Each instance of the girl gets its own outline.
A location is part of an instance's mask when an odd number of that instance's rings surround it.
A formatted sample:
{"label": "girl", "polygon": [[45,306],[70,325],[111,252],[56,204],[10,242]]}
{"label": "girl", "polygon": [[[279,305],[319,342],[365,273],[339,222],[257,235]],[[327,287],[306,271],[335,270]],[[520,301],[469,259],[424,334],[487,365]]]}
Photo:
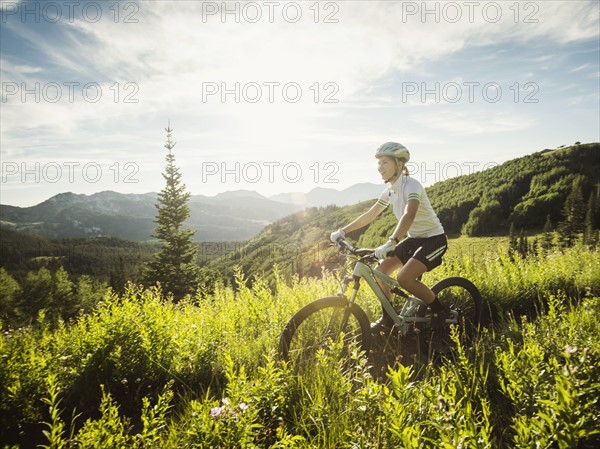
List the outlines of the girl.
{"label": "girl", "polygon": [[[419,280],[422,274],[440,265],[447,248],[447,239],[440,221],[434,211],[423,187],[416,179],[410,177],[406,165],[410,158],[409,151],[401,144],[394,142],[387,142],[377,149],[375,156],[378,160],[378,169],[383,179],[388,185],[378,200],[369,210],[347,225],[331,234],[330,238],[334,243],[344,237],[346,233],[363,227],[369,224],[391,204],[395,215],[399,221],[387,242],[375,249],[375,255],[380,261],[377,269],[385,274],[390,275],[400,267],[397,279],[401,287],[428,304],[432,312],[432,327],[436,330],[440,330],[449,314],[448,307],[440,302],[429,288]],[[371,325],[376,332],[393,327],[393,321],[383,309],[383,317]],[[379,283],[389,300],[392,292],[385,284]]]}

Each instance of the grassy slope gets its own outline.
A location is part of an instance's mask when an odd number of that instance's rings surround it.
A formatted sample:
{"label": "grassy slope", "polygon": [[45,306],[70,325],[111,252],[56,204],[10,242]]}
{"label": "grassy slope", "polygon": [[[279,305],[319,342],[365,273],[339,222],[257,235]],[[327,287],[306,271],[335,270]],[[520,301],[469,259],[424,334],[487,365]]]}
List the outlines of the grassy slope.
{"label": "grassy slope", "polygon": [[[336,277],[287,281],[278,276],[274,295],[262,279],[249,288],[239,276],[237,290],[220,286],[213,296],[197,298],[197,305],[164,303],[157,292],[133,288],[121,297],[108,297],[95,312],[54,328],[49,322],[34,328],[7,331],[0,341],[0,425],[4,439],[24,429],[30,442],[42,434],[28,423],[54,421],[54,447],[65,447],[67,437],[59,432],[75,406],[80,416],[77,420],[76,439],[85,447],[233,448],[272,447],[310,448],[393,447],[452,447],[529,448],[540,440],[543,447],[593,447],[598,438],[600,355],[600,299],[591,297],[600,293],[600,256],[578,246],[562,254],[549,254],[511,262],[507,257],[491,257],[478,264],[467,257],[456,261],[455,268],[477,282],[487,299],[504,308],[526,302],[532,307],[541,298],[547,313],[537,323],[506,321],[493,332],[485,332],[476,347],[457,354],[454,362],[430,367],[417,378],[410,367],[399,366],[389,372],[389,379],[372,380],[365,359],[351,369],[341,369],[326,359],[314,374],[300,378],[273,359],[280,331],[293,312],[314,298],[336,292]],[[42,399],[54,396],[53,408],[66,410],[53,418]],[[373,296],[363,289],[357,300],[370,310]],[[587,286],[591,295],[581,300]],[[577,306],[569,310],[570,300]]]}

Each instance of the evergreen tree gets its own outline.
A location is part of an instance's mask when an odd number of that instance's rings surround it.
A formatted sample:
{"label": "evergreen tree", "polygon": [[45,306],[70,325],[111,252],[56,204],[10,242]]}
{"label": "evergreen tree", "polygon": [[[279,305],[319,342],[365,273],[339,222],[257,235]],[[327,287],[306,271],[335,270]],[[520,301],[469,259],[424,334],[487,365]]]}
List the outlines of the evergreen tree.
{"label": "evergreen tree", "polygon": [[175,164],[175,158],[172,151],[175,145],[172,141],[172,129],[168,127],[165,147],[168,151],[166,158],[167,164],[163,177],[166,182],[166,187],[158,194],[157,215],[155,221],[157,225],[155,232],[152,236],[160,240],[164,244],[147,265],[144,275],[144,282],[150,284],[159,283],[165,293],[171,293],[176,302],[189,294],[193,294],[196,290],[200,281],[200,269],[197,263],[198,250],[192,239],[196,231],[183,229],[184,221],[189,217],[190,211],[187,203],[190,195],[181,179],[181,174]]}
{"label": "evergreen tree", "polygon": [[598,235],[597,226],[595,226],[595,214],[597,199],[596,192],[592,190],[588,202],[586,214],[584,224],[584,243],[590,246],[595,246],[598,242]]}
{"label": "evergreen tree", "polygon": [[511,225],[509,231],[509,243],[508,254],[511,260],[514,260],[514,257],[518,250],[518,247],[517,238],[515,234],[515,228],[514,223],[511,223]]}
{"label": "evergreen tree", "polygon": [[111,288],[116,292],[120,294],[123,293],[128,279],[127,272],[124,261],[123,257],[119,255],[119,262],[117,266],[111,269],[109,277],[109,283]]}
{"label": "evergreen tree", "polygon": [[586,215],[589,214],[590,216],[590,225],[595,229],[600,229],[600,200],[599,196],[600,192],[600,182],[597,182],[594,187],[590,193],[590,197],[588,198],[588,202]]}
{"label": "evergreen tree", "polygon": [[[35,272],[29,272],[26,277],[22,285],[21,294],[17,303],[16,308],[20,316],[19,318],[24,322],[28,320],[35,320],[39,311],[43,309],[51,309],[53,302],[53,297],[54,283],[51,271],[44,267]],[[49,315],[54,316],[53,311]]]}
{"label": "evergreen tree", "polygon": [[0,320],[5,327],[9,322],[14,321],[19,296],[21,295],[21,288],[17,281],[3,268],[0,267]]}
{"label": "evergreen tree", "polygon": [[526,257],[529,250],[528,239],[524,232],[523,228],[521,228],[518,240],[518,252],[522,258]]}
{"label": "evergreen tree", "polygon": [[76,315],[78,308],[78,298],[77,298],[74,284],[70,279],[68,272],[62,267],[61,267],[54,273],[53,280],[52,302],[50,304],[50,312],[52,312],[51,318],[55,318],[62,317],[63,319],[67,319]]}
{"label": "evergreen tree", "polygon": [[595,229],[600,229],[600,181],[598,181],[595,185],[596,189],[594,197],[595,199],[593,207],[593,225]]}
{"label": "evergreen tree", "polygon": [[552,221],[549,213],[546,218],[546,221],[543,229],[543,233],[541,241],[541,246],[544,251],[548,251],[552,248],[553,244],[553,234],[552,236],[553,226]]}
{"label": "evergreen tree", "polygon": [[581,178],[576,178],[573,182],[571,190],[565,201],[563,208],[563,215],[564,219],[559,226],[559,230],[562,242],[564,246],[572,246],[580,233],[584,232],[584,222],[586,213],[586,209],[583,197],[581,183]]}

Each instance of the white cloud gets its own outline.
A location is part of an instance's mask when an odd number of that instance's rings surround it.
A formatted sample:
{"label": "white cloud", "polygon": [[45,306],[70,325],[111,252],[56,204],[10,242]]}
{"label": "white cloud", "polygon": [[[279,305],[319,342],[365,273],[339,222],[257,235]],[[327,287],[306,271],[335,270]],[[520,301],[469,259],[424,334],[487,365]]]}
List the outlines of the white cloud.
{"label": "white cloud", "polygon": [[[492,24],[492,8],[483,13],[484,6],[493,2],[428,2],[438,6],[441,19],[452,17],[451,3],[460,6],[462,18],[454,24],[447,20],[435,21],[435,15],[409,14],[411,5],[422,9],[425,2],[319,2],[319,22],[314,22],[314,2],[301,2],[303,18],[294,24],[282,16],[283,1],[276,8],[273,23],[268,20],[267,6],[261,1],[263,19],[257,23],[235,22],[230,14],[224,24],[218,15],[208,17],[202,12],[212,2],[131,2],[140,7],[132,17],[138,23],[124,23],[125,10],[117,21],[108,13],[98,23],[82,20],[57,22],[58,32],[46,39],[37,28],[24,26],[19,21],[8,23],[8,29],[44,55],[44,60],[20,60],[2,55],[2,80],[32,83],[76,81],[98,83],[104,95],[96,104],[85,100],[79,90],[74,102],[65,97],[59,103],[9,102],[2,105],[2,156],[34,155],[57,150],[62,158],[80,154],[82,148],[95,157],[120,149],[140,161],[162,161],[161,148],[162,128],[169,117],[175,121],[176,137],[186,143],[184,148],[202,148],[202,152],[181,150],[183,163],[210,155],[264,158],[300,153],[305,158],[324,157],[323,147],[334,160],[379,141],[399,134],[422,145],[438,145],[449,135],[471,136],[486,133],[511,132],[533,127],[538,122],[522,110],[517,114],[483,108],[475,115],[457,106],[451,112],[431,101],[398,101],[398,79],[464,80],[475,66],[479,72],[496,76],[495,67],[503,69],[502,76],[521,76],[510,81],[528,81],[536,62],[554,69],[572,43],[597,38],[598,2],[519,2],[519,18],[515,20],[514,2],[499,2],[502,19]],[[223,104],[218,94],[202,99],[203,89],[209,83],[232,88],[237,81],[252,94],[251,82],[262,87],[263,101],[235,103],[231,94]],[[490,46],[489,55],[460,71],[460,76],[446,72],[445,64],[461,51]],[[515,59],[510,46],[524,44],[535,46],[543,56],[523,57],[518,67],[503,67]],[[303,88],[299,103],[285,102],[280,86],[291,81]],[[134,97],[139,103],[123,103],[124,96],[133,91],[123,89],[129,81],[139,88]],[[269,82],[279,82],[274,103],[266,102]],[[324,104],[324,96],[333,92],[338,103]],[[470,22],[467,4],[478,4]],[[332,13],[338,23],[324,23],[326,15]],[[119,85],[119,102],[114,99],[116,81]],[[331,81],[333,90],[324,88]],[[320,101],[314,102],[315,89]]]}
{"label": "white cloud", "polygon": [[533,127],[536,123],[536,119],[524,114],[513,111],[493,112],[480,109],[468,112],[462,111],[447,110],[431,110],[426,114],[420,114],[416,116],[416,121],[428,123],[431,128],[446,131],[453,136],[460,135],[465,136],[479,134],[494,134],[525,130]]}
{"label": "white cloud", "polygon": [[[52,47],[52,42],[41,42],[36,33],[20,30],[21,36],[40,47],[55,65],[100,82],[110,76],[113,81],[130,81],[139,83],[146,93],[145,106],[151,110],[162,105],[197,105],[202,93],[202,82],[225,82],[229,88],[233,82],[297,82],[307,89],[316,82],[336,82],[346,102],[381,78],[396,71],[405,72],[418,69],[424,62],[439,59],[473,45],[479,46],[514,40],[535,40],[542,37],[560,43],[597,36],[593,13],[599,6],[589,2],[553,2],[539,3],[539,11],[522,11],[522,21],[529,12],[539,23],[530,24],[515,23],[508,4],[502,4],[502,20],[495,24],[483,19],[483,11],[474,10],[474,23],[469,23],[467,6],[461,6],[463,18],[459,23],[435,22],[435,17],[415,15],[407,15],[406,5],[417,2],[374,3],[356,2],[340,3],[340,9],[335,16],[339,23],[314,23],[308,4],[303,4],[303,19],[296,23],[289,23],[276,13],[273,24],[266,20],[267,8],[262,3],[263,19],[260,23],[235,23],[232,16],[227,16],[228,23],[222,23],[218,15],[207,17],[204,24],[202,13],[204,2],[141,2],[139,11],[135,16],[139,23],[117,23],[109,19],[95,23],[80,21],[66,25],[67,48],[61,52]],[[437,2],[443,20],[444,3]],[[321,11],[321,21],[326,11]]]}

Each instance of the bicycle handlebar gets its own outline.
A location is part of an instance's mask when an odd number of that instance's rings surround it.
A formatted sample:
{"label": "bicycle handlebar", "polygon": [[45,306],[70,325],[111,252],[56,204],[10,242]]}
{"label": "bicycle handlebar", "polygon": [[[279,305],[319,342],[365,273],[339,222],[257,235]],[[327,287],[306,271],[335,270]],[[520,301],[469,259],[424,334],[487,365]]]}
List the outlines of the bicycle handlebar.
{"label": "bicycle handlebar", "polygon": [[359,257],[362,259],[375,261],[378,259],[374,255],[374,249],[366,248],[356,248],[349,243],[343,238],[337,239],[336,245],[341,253],[345,249],[349,251],[350,253]]}

